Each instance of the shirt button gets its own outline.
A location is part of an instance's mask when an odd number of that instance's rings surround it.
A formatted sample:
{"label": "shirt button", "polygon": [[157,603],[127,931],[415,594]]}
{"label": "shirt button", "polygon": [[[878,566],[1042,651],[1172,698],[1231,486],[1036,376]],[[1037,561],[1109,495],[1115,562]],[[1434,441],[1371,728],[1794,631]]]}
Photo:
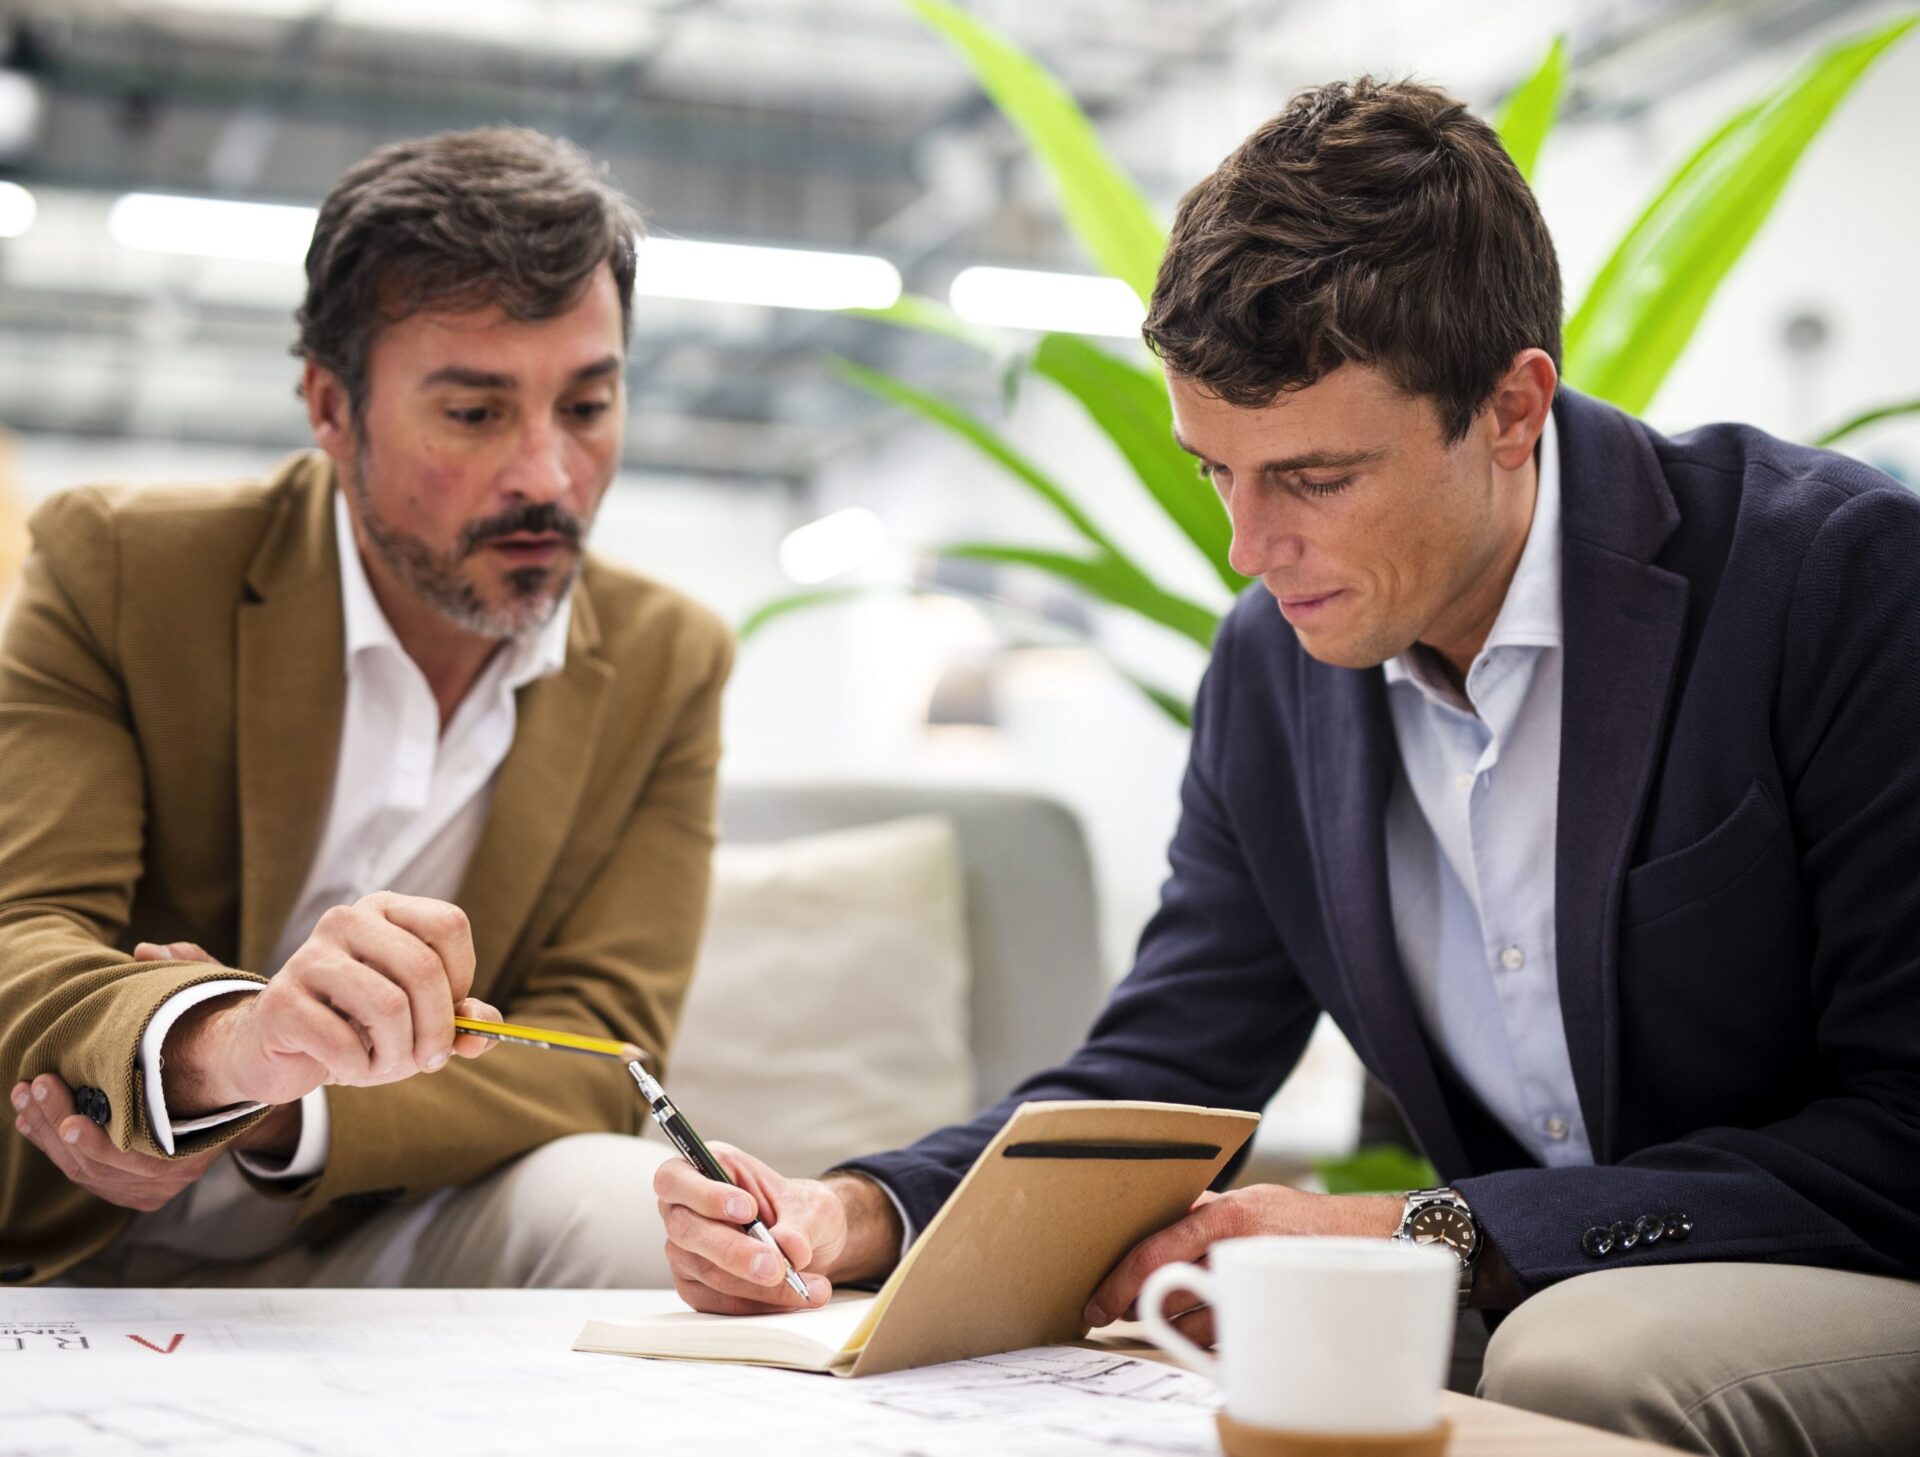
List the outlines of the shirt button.
{"label": "shirt button", "polygon": [[1500,953],[1500,961],[1502,966],[1509,970],[1518,970],[1525,964],[1525,955],[1521,948],[1516,945],[1510,945]]}
{"label": "shirt button", "polygon": [[1558,1116],[1551,1116],[1544,1122],[1544,1130],[1548,1138],[1556,1142],[1564,1140],[1569,1135],[1569,1126],[1566,1120]]}
{"label": "shirt button", "polygon": [[1455,788],[1458,792],[1465,793],[1470,791],[1474,783],[1473,775],[1465,771],[1455,774],[1453,782]]}

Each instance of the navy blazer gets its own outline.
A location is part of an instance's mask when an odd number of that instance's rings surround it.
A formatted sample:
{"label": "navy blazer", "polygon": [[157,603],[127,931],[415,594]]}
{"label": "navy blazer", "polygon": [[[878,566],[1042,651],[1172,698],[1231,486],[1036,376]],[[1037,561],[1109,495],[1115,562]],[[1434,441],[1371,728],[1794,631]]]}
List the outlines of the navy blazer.
{"label": "navy blazer", "polygon": [[1382,671],[1334,668],[1309,658],[1264,588],[1249,588],[1223,624],[1199,696],[1169,879],[1135,961],[1079,1051],[972,1122],[851,1165],[887,1183],[922,1229],[1014,1106],[1029,1099],[1126,1097],[1259,1110],[1293,1067],[1322,1008],[1396,1100],[1444,1181],[1460,1189],[1527,1291],[1600,1267],[1714,1259],[1783,1262],[1913,1276],[1920,1261],[1920,498],[1853,460],[1723,424],[1669,440],[1611,407],[1563,390],[1556,403],[1563,485],[1564,694],[1555,877],[1558,979],[1571,1063],[1596,1165],[1546,1170],[1532,1160],[1454,1074],[1423,1029],[1398,962],[1389,903],[1383,816],[1396,754]]}

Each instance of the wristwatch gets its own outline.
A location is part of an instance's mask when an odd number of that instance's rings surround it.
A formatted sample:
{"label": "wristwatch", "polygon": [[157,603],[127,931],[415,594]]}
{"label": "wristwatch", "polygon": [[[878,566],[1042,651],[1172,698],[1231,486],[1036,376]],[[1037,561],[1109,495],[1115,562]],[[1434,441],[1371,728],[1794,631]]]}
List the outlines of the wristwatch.
{"label": "wristwatch", "polygon": [[1459,1301],[1464,1306],[1472,1286],[1477,1259],[1483,1243],[1480,1228],[1463,1197],[1450,1188],[1411,1191],[1406,1195],[1401,1223],[1392,1238],[1409,1243],[1443,1245],[1455,1255],[1459,1264]]}

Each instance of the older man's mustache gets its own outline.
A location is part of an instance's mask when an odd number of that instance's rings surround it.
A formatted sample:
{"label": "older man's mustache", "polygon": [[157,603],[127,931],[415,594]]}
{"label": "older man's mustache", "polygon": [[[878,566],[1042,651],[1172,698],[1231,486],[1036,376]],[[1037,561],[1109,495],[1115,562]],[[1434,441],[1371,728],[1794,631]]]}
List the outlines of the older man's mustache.
{"label": "older man's mustache", "polygon": [[460,553],[461,558],[469,556],[490,541],[521,534],[561,537],[577,550],[585,534],[580,518],[556,503],[549,502],[516,506],[496,516],[468,524],[462,531]]}

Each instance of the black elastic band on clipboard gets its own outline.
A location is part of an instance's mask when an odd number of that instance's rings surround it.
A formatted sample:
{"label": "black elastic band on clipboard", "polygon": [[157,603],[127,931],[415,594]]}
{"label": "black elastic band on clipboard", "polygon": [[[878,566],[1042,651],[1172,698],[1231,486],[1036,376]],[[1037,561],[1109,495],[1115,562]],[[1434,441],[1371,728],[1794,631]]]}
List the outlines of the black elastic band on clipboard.
{"label": "black elastic band on clipboard", "polygon": [[1196,1143],[1034,1141],[1009,1144],[1002,1152],[1004,1158],[1159,1161],[1209,1161],[1219,1156],[1220,1146]]}

